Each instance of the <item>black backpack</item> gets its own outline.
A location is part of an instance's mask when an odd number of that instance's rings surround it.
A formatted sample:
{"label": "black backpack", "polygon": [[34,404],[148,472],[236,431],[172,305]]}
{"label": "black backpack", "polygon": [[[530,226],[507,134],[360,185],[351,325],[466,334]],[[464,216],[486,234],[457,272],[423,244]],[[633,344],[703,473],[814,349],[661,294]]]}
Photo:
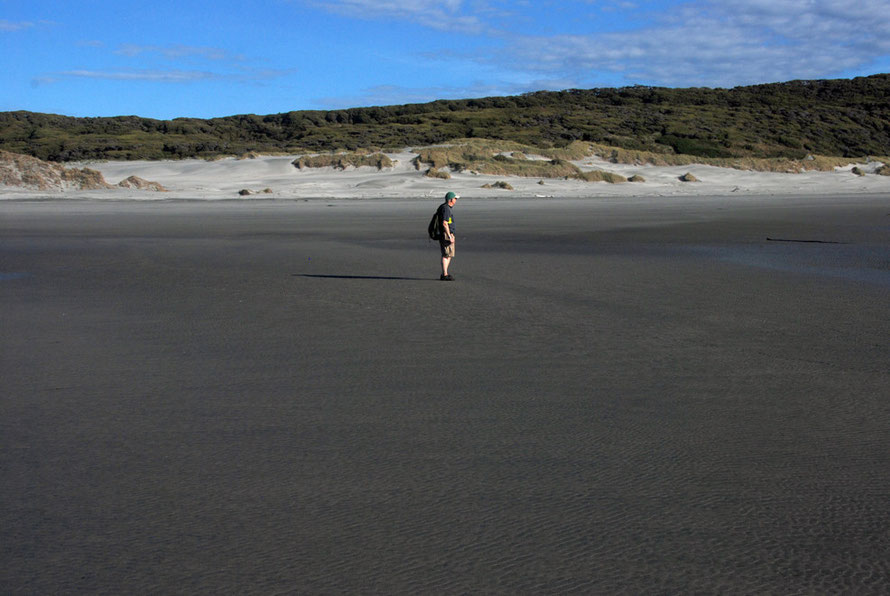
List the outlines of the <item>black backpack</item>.
{"label": "black backpack", "polygon": [[428,232],[430,239],[435,240],[440,240],[442,235],[440,228],[439,213],[438,209],[433,215],[428,226]]}

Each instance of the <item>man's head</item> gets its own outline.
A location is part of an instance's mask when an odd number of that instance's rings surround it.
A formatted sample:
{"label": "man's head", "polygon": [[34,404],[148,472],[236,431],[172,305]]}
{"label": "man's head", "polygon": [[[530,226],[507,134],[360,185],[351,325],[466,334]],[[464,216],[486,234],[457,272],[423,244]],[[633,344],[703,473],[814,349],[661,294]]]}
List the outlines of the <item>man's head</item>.
{"label": "man's head", "polygon": [[445,194],[445,199],[448,204],[453,205],[460,196],[453,192],[450,191]]}

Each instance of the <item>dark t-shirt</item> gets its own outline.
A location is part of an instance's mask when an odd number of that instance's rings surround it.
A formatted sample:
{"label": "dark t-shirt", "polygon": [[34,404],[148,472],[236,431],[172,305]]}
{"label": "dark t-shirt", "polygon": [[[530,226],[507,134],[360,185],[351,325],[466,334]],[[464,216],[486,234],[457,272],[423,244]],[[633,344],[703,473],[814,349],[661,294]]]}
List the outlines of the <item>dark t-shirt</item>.
{"label": "dark t-shirt", "polygon": [[444,223],[448,223],[450,232],[455,234],[455,227],[452,207],[446,202],[441,204],[438,211],[439,212],[440,228],[444,236],[445,230]]}

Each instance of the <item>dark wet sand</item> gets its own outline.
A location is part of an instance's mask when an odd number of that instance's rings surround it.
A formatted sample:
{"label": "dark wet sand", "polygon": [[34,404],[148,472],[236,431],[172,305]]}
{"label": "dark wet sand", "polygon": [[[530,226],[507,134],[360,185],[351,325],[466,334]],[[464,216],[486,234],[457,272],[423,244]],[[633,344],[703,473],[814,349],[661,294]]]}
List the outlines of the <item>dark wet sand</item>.
{"label": "dark wet sand", "polygon": [[202,594],[469,593],[736,594],[889,593],[890,585],[890,198],[852,198],[626,201],[463,201],[455,208],[460,239],[452,284],[437,282],[437,250],[422,237],[434,201],[266,203],[0,203],[0,306],[3,316],[0,373],[0,592],[7,594]]}

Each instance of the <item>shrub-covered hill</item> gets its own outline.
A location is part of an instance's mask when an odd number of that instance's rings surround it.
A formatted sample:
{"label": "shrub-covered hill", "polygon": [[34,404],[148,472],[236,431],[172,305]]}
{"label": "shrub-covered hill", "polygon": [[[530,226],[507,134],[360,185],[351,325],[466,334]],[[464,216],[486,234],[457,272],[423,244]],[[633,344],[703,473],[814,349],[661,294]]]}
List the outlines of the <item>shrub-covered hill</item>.
{"label": "shrub-covered hill", "polygon": [[532,93],[521,95],[327,111],[299,111],[262,116],[244,115],[210,119],[179,118],[167,121],[136,117],[78,118],[27,112],[0,112],[0,149],[56,161],[95,159],[163,159],[278,152],[301,153],[363,148],[397,148],[432,145],[457,139],[482,138],[515,141],[537,147],[562,147],[577,139],[626,149],[711,157],[779,157],[800,158],[808,154],[843,156],[890,155],[890,73],[852,79],[800,81],[723,89],[634,87]]}

